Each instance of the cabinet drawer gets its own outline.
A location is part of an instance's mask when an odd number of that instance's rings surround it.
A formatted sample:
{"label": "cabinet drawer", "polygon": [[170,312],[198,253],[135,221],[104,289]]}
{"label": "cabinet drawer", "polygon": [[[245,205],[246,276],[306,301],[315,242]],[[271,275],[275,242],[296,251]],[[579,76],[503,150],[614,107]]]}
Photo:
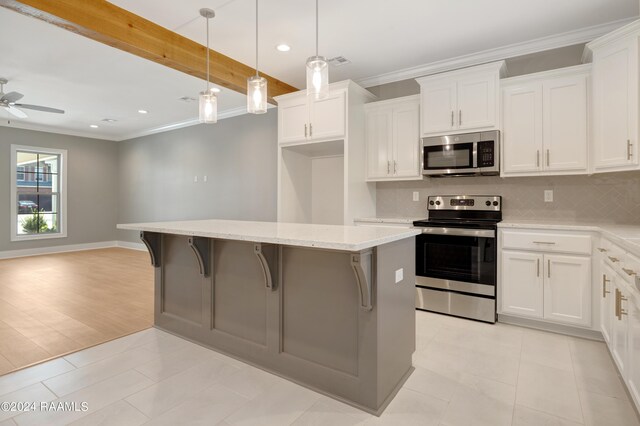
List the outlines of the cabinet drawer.
{"label": "cabinet drawer", "polygon": [[526,231],[516,231],[506,230],[502,232],[502,244],[504,249],[515,249],[533,251],[556,252],[583,254],[591,255],[591,237],[588,235],[580,235],[541,233]]}
{"label": "cabinet drawer", "polygon": [[625,280],[635,288],[639,289],[636,284],[636,277],[640,276],[640,258],[630,253],[627,253],[624,258],[619,272]]}

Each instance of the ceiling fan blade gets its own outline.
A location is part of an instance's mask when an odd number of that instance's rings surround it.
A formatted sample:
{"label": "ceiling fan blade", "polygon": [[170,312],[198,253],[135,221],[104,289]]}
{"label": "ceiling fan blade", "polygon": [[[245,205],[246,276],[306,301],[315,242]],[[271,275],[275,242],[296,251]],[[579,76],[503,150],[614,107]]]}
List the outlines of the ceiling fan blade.
{"label": "ceiling fan blade", "polygon": [[9,113],[19,118],[26,118],[28,117],[27,114],[20,110],[12,106],[7,106],[9,107],[4,107]]}
{"label": "ceiling fan blade", "polygon": [[38,111],[53,113],[64,114],[65,112],[66,111],[54,108],[53,108],[35,105],[25,104],[14,104],[14,106],[19,107],[25,109],[37,110]]}
{"label": "ceiling fan blade", "polygon": [[8,103],[13,103],[21,99],[24,95],[20,93],[16,92],[10,92],[6,94],[1,98],[2,101],[6,101]]}

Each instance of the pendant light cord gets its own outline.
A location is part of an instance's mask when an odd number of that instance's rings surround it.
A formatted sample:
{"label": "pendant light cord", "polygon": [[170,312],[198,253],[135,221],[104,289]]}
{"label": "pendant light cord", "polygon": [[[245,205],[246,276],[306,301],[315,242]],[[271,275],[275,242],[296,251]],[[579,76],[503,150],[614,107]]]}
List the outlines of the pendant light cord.
{"label": "pendant light cord", "polygon": [[255,33],[256,41],[256,77],[259,77],[258,64],[258,0],[256,0],[256,35]]}
{"label": "pendant light cord", "polygon": [[207,29],[206,27],[207,47],[207,53],[206,57],[207,59],[206,63],[207,69],[207,85],[206,89],[207,93],[209,92],[210,84],[210,62],[209,35],[209,19],[211,19],[207,17],[206,19],[206,23]]}
{"label": "pendant light cord", "polygon": [[316,0],[316,56],[318,56],[318,50],[319,52],[318,45],[319,36],[318,13],[319,9],[318,4],[318,0]]}

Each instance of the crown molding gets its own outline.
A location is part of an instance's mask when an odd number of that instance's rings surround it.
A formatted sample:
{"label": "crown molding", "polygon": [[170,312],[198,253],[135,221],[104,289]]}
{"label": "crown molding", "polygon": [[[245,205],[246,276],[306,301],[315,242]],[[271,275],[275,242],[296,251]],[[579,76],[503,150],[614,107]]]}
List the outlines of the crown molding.
{"label": "crown molding", "polygon": [[10,120],[10,123],[4,120],[0,121],[0,126],[25,130],[37,131],[71,136],[87,138],[99,140],[118,141],[118,137],[97,133],[95,132],[70,130],[53,126],[30,123],[20,121]]}
{"label": "crown molding", "polygon": [[508,45],[471,54],[434,62],[379,75],[357,80],[357,83],[366,88],[453,70],[486,63],[568,46],[591,41],[638,19],[637,17],[633,17],[554,35],[540,38],[525,42]]}

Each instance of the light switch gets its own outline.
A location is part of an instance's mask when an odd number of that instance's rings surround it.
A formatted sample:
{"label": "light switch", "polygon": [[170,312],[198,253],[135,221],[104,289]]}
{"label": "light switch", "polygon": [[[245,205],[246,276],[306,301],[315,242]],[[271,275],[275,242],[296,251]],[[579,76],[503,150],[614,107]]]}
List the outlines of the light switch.
{"label": "light switch", "polygon": [[403,268],[402,268],[395,271],[395,283],[398,283],[402,281],[403,279]]}
{"label": "light switch", "polygon": [[544,193],[544,201],[547,202],[553,202],[553,190],[545,190]]}
{"label": "light switch", "polygon": [[194,183],[197,183],[198,181],[198,176],[196,176],[198,175],[194,176]]}
{"label": "light switch", "polygon": [[206,174],[205,176],[204,174],[203,178],[203,182],[207,182],[208,179]]}
{"label": "light switch", "polygon": [[418,191],[414,191],[413,194],[413,200],[414,202],[419,201],[419,193]]}

